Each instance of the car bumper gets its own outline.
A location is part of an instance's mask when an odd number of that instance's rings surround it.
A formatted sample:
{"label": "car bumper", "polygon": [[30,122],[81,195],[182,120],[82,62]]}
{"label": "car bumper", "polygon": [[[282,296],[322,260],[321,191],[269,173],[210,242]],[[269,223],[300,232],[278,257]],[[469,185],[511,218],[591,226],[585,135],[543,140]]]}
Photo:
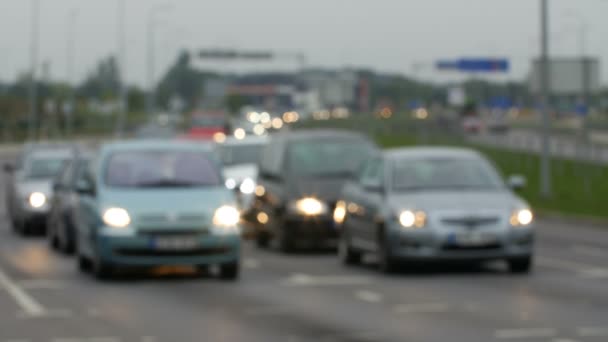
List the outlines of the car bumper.
{"label": "car bumper", "polygon": [[495,239],[485,242],[461,244],[449,238],[449,234],[419,231],[407,232],[402,231],[394,233],[391,239],[391,253],[396,259],[430,261],[487,261],[491,260],[525,258],[533,255],[535,237],[532,229],[511,229],[506,232],[494,233]]}
{"label": "car bumper", "polygon": [[338,235],[338,231],[334,222],[330,217],[313,217],[291,216],[286,219],[283,227],[287,233],[295,239],[308,240],[337,240]]}
{"label": "car bumper", "polygon": [[233,262],[238,261],[240,257],[241,243],[240,235],[227,235],[223,236],[207,235],[196,237],[196,244],[183,248],[159,248],[155,246],[155,242],[158,237],[142,236],[117,236],[99,235],[95,242],[98,256],[106,262],[114,264],[129,266],[171,266],[175,265],[192,266],[199,266]]}

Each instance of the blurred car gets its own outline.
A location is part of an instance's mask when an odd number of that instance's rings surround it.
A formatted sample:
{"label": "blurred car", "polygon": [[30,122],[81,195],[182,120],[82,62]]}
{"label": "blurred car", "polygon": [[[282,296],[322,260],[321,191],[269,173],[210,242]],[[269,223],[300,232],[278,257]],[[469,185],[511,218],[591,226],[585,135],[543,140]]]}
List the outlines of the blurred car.
{"label": "blurred car", "polygon": [[509,124],[507,120],[506,115],[492,115],[487,121],[485,125],[489,133],[503,134],[508,132],[510,128]]}
{"label": "blurred car", "polygon": [[226,188],[213,146],[209,144],[158,141],[111,143],[102,147],[97,160],[76,182],[76,190],[80,193],[76,212],[76,227],[78,263],[81,271],[92,269],[98,278],[102,279],[113,275],[116,270],[128,267],[144,267],[170,265],[181,265],[204,267],[218,264],[221,278],[234,279],[239,275],[240,245],[240,216],[236,206],[233,192]]}
{"label": "blurred car", "polygon": [[359,180],[348,184],[334,212],[334,219],[341,227],[339,254],[345,264],[358,263],[364,252],[375,252],[379,255],[380,265],[384,271],[391,272],[403,261],[472,261],[505,260],[512,272],[523,273],[531,270],[534,242],[533,215],[529,205],[511,190],[523,187],[525,181],[522,177],[514,176],[509,181],[510,187],[506,185],[490,162],[476,152],[464,149],[446,148],[404,148],[389,151],[366,162]]}
{"label": "blurred car", "polygon": [[259,159],[262,151],[269,141],[267,137],[249,136],[243,139],[228,138],[222,143],[218,145],[219,152],[224,166],[223,171],[226,186],[230,189],[235,191],[238,200],[239,208],[243,211],[249,210],[252,204],[258,175],[258,169]]}
{"label": "blurred car", "polygon": [[175,126],[168,123],[164,125],[157,123],[148,123],[138,128],[134,136],[139,139],[154,139],[152,140],[161,139],[170,139],[178,136],[178,132]]}
{"label": "blurred car", "polygon": [[211,141],[219,135],[226,136],[230,130],[230,125],[225,115],[217,113],[209,113],[205,114],[197,114],[192,117],[190,127],[184,135],[182,135],[182,138],[190,140],[202,140]]}
{"label": "blurred car", "polygon": [[481,132],[483,128],[483,123],[481,119],[479,117],[475,116],[468,116],[462,119],[462,128],[465,133],[477,134]]}
{"label": "blurred car", "polygon": [[77,205],[78,195],[76,187],[76,182],[87,169],[94,156],[92,152],[84,151],[78,151],[66,163],[62,171],[54,181],[52,187],[53,194],[50,203],[50,209],[47,221],[47,236],[50,246],[54,249],[69,254],[73,253],[76,247],[75,228],[75,209]]}
{"label": "blurred car", "polygon": [[52,195],[52,183],[63,168],[65,161],[73,157],[74,149],[69,147],[38,147],[34,145],[30,145],[23,151],[22,156],[17,165],[5,164],[5,171],[12,175],[12,180],[7,187],[7,208],[10,220],[14,230],[24,235],[32,233],[44,233]]}
{"label": "blurred car", "polygon": [[266,247],[273,239],[282,251],[288,252],[302,243],[324,246],[336,243],[337,233],[332,218],[332,214],[336,202],[346,181],[355,177],[361,165],[376,149],[374,142],[360,134],[346,131],[328,130],[301,130],[283,134],[274,134],[262,153],[258,180],[259,185],[256,189],[255,211],[257,222],[255,226],[258,247]]}

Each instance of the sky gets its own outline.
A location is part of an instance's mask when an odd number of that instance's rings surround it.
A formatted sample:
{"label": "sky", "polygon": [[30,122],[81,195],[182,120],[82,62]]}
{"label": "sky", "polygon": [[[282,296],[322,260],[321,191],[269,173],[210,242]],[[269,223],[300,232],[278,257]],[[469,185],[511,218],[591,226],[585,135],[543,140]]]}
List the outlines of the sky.
{"label": "sky", "polygon": [[[126,77],[131,84],[145,85],[147,81],[147,48],[146,29],[152,7],[162,8],[154,15],[156,63],[154,77],[158,79],[183,48],[193,51],[204,48],[229,48],[249,50],[266,50],[280,53],[283,58],[270,62],[248,63],[200,61],[196,64],[202,68],[236,72],[277,70],[296,71],[299,65],[288,54],[296,52],[306,53],[307,65],[317,67],[365,67],[380,71],[401,73],[425,80],[442,81],[461,79],[465,76],[436,71],[433,66],[436,60],[472,56],[508,57],[513,67],[509,74],[487,77],[498,80],[510,79],[523,80],[527,75],[531,58],[539,54],[539,0],[244,0],[125,0],[126,4]],[[118,5],[121,0],[41,0],[39,62],[48,62],[48,77],[54,80],[67,80],[67,39],[69,28],[69,13],[76,9],[74,81],[82,80],[100,58],[116,53],[118,44]],[[581,53],[581,32],[585,32],[585,48],[588,55],[598,56],[603,64],[602,79],[604,84],[608,83],[608,22],[605,18],[608,11],[608,0],[550,0],[551,40],[551,54],[558,56],[575,56]],[[0,0],[0,80],[12,80],[30,67],[31,0]]]}

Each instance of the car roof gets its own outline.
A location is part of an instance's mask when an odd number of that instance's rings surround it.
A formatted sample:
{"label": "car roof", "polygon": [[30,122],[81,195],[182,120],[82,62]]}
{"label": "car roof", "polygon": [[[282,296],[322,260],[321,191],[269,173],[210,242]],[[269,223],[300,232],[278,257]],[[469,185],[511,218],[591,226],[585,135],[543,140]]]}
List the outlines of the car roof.
{"label": "car roof", "polygon": [[232,136],[227,137],[226,139],[221,145],[231,146],[238,145],[262,145],[267,144],[269,140],[269,136],[254,136],[248,135],[250,136],[247,136],[243,139],[238,139]]}
{"label": "car roof", "polygon": [[403,147],[401,148],[397,148],[389,149],[384,152],[384,156],[389,159],[425,158],[481,158],[481,154],[473,149],[454,147]]}
{"label": "car roof", "polygon": [[76,154],[76,150],[73,148],[47,148],[37,149],[37,148],[29,151],[28,158],[42,158],[46,159],[46,158],[50,159],[55,158],[68,158],[73,156]]}
{"label": "car roof", "polygon": [[347,130],[331,129],[300,129],[302,130],[297,130],[279,133],[277,135],[282,137],[289,141],[299,141],[333,139],[361,139],[370,140],[366,135],[356,132]]}
{"label": "car roof", "polygon": [[156,140],[138,140],[128,141],[112,142],[104,144],[101,148],[101,150],[106,152],[121,151],[132,151],[161,150],[200,150],[212,152],[214,149],[214,144],[211,142],[195,142],[176,140],[169,141],[160,139]]}

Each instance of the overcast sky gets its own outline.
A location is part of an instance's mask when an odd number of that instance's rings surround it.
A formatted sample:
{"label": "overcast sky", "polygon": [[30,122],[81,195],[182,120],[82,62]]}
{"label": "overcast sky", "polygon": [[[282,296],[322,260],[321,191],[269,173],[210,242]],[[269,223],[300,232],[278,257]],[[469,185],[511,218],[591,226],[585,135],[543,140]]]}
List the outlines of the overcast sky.
{"label": "overcast sky", "polygon": [[[173,61],[180,48],[220,47],[250,49],[266,49],[283,52],[300,51],[307,53],[309,65],[322,67],[363,66],[377,70],[411,74],[416,70],[416,76],[425,79],[442,80],[453,76],[438,73],[430,67],[435,59],[465,56],[504,56],[512,59],[513,69],[508,78],[522,79],[527,73],[530,58],[538,54],[538,0],[213,0],[127,0],[127,77],[131,83],[146,84],[146,24],[150,7],[169,3],[171,8],[157,15],[157,76]],[[66,80],[66,33],[68,29],[68,14],[73,8],[78,10],[76,29],[76,79],[81,80],[99,58],[115,53],[117,44],[117,0],[41,0],[40,45],[40,61],[50,62],[50,78]],[[587,52],[601,58],[604,84],[608,79],[608,19],[608,0],[551,0],[552,54],[576,56],[580,50],[579,30],[584,22],[587,27]],[[0,0],[0,80],[12,79],[29,66],[30,24],[31,0]],[[298,64],[286,58],[279,61],[249,65],[230,63],[200,65],[225,71],[260,70],[295,70]]]}

